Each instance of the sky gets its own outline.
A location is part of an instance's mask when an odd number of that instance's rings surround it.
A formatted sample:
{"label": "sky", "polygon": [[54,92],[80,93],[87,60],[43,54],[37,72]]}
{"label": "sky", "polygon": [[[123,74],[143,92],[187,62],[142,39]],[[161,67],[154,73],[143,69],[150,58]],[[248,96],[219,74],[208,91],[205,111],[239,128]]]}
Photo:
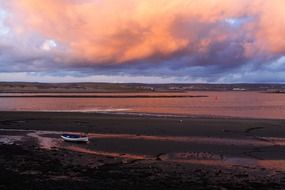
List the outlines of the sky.
{"label": "sky", "polygon": [[285,83],[285,0],[279,0],[154,0],[10,0],[0,0],[0,81],[55,82],[130,82],[153,83]]}

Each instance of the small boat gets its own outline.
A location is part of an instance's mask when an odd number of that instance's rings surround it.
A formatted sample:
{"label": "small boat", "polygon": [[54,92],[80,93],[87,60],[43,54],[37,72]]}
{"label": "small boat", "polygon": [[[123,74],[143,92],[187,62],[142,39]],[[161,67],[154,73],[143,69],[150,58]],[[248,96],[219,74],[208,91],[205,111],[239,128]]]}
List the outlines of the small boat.
{"label": "small boat", "polygon": [[61,137],[64,141],[73,142],[88,142],[89,140],[87,135],[83,135],[71,134],[65,134],[61,135]]}

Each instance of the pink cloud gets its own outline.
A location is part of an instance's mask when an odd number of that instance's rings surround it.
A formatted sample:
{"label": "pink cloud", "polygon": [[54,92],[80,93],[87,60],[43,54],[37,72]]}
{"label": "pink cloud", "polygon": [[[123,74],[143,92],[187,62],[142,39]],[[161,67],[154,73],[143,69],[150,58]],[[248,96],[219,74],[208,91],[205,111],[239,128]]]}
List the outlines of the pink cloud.
{"label": "pink cloud", "polygon": [[[266,52],[270,54],[281,53],[285,51],[285,0],[272,0],[268,1],[260,0],[203,0],[199,1],[185,0],[168,1],[164,0],[127,0],[119,2],[115,0],[103,1],[93,0],[84,0],[80,1],[74,0],[11,0],[7,5],[10,11],[9,25],[17,35],[24,35],[28,33],[37,33],[49,39],[55,40],[67,46],[67,55],[75,59],[98,64],[111,63],[117,64],[150,58],[157,55],[162,56],[168,56],[183,50],[188,55],[197,53],[208,54],[209,46],[214,43],[234,40],[237,35],[249,36],[254,39],[249,43],[245,39],[242,43],[245,57],[253,57],[258,52]],[[232,18],[237,19],[243,17],[254,17],[252,20],[235,29],[221,24],[227,19]]]}

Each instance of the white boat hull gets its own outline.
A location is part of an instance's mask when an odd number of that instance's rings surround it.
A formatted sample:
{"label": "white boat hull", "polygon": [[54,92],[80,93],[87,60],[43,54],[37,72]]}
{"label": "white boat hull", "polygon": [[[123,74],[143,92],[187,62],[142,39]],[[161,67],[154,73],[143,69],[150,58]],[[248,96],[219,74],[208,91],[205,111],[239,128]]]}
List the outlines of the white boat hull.
{"label": "white boat hull", "polygon": [[61,136],[61,137],[64,141],[73,142],[88,142],[89,141],[88,137],[73,138],[71,137]]}

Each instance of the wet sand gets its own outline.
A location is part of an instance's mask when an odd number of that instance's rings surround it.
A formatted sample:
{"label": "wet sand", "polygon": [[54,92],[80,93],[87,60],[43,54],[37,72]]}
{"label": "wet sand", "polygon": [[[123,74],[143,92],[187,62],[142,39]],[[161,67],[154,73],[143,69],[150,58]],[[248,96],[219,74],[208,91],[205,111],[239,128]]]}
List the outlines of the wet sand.
{"label": "wet sand", "polygon": [[[88,113],[57,113],[35,112],[0,112],[0,189],[128,189],[155,189],[159,188],[168,189],[285,189],[285,120],[276,120],[221,118],[143,116]],[[59,137],[64,132],[72,132],[76,133],[89,130],[90,144],[74,144],[63,142]],[[17,183],[12,182],[17,178]]]}

